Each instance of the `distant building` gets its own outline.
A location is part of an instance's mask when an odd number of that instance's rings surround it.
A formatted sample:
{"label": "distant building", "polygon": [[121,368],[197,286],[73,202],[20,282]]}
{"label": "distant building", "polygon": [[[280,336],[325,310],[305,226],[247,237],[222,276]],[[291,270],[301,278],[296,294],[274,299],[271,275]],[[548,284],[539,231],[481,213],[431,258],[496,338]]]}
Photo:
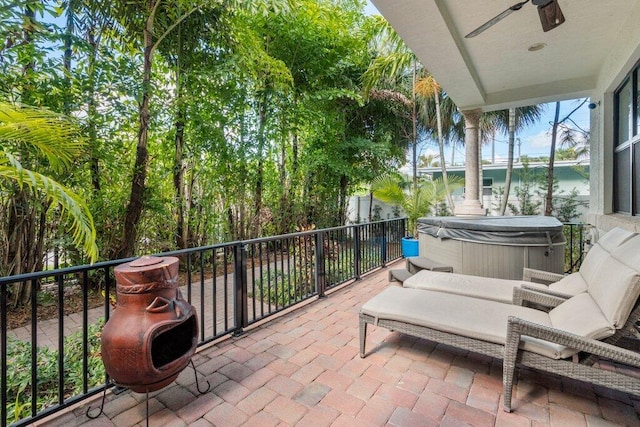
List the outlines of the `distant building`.
{"label": "distant building", "polygon": [[[584,160],[571,160],[555,161],[554,166],[554,175],[558,181],[558,190],[554,196],[568,196],[575,187],[577,193],[577,199],[580,203],[579,216],[576,220],[582,221],[584,215],[588,212],[590,191],[589,184],[589,159]],[[487,209],[489,215],[498,215],[497,209],[499,201],[493,193],[500,188],[504,188],[506,177],[506,163],[484,164],[482,172],[483,196],[482,201],[483,207]],[[512,181],[510,191],[509,202],[519,208],[519,203],[517,199],[515,189],[523,186],[524,165],[520,163],[514,163]],[[431,167],[427,168],[420,168],[417,172],[421,175],[427,175],[437,178],[443,176],[440,167]],[[549,165],[543,162],[533,162],[528,165],[531,172],[537,174],[543,174]],[[465,166],[452,166],[447,168],[448,175],[456,175],[464,179],[465,175]],[[453,191],[454,203],[464,201],[464,188]],[[504,215],[511,215],[509,207]],[[541,200],[536,195],[535,200]]]}

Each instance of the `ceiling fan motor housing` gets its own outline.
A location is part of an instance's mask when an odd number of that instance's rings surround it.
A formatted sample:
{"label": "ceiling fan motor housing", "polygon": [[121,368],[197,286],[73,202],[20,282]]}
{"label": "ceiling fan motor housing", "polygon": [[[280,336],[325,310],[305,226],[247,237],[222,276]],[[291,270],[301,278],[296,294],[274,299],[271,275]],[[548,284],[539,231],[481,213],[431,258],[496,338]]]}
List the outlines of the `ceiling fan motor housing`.
{"label": "ceiling fan motor housing", "polygon": [[544,32],[550,31],[565,22],[565,19],[559,5],[556,0],[534,0],[533,2],[534,4],[541,3],[546,3],[538,5],[538,11],[542,27]]}

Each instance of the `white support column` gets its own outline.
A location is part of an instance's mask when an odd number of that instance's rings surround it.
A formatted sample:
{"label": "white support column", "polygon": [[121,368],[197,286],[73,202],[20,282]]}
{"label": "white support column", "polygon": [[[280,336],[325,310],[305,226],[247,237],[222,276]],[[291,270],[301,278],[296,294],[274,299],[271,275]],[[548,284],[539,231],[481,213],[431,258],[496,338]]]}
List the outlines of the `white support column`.
{"label": "white support column", "polygon": [[482,206],[479,196],[479,123],[482,112],[480,109],[471,110],[461,111],[465,121],[465,151],[466,155],[465,162],[465,199],[463,203],[458,203],[455,208],[455,216],[486,216],[486,211]]}

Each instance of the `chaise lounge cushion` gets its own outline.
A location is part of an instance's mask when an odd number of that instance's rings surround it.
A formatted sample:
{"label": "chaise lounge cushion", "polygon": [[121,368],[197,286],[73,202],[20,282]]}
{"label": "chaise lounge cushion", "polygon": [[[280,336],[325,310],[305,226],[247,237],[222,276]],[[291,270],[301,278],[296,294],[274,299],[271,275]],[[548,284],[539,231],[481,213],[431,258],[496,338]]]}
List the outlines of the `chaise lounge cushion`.
{"label": "chaise lounge cushion", "polygon": [[619,227],[615,227],[602,236],[596,243],[609,252],[612,252],[618,247],[633,237],[637,235],[637,234],[628,230]]}
{"label": "chaise lounge cushion", "polygon": [[448,332],[495,343],[504,344],[506,337],[506,324],[509,316],[517,316],[545,326],[552,326],[548,314],[538,310],[481,299],[439,292],[408,288],[390,287],[373,297],[362,306],[361,312],[377,319],[389,319]]}
{"label": "chaise lounge cushion", "polygon": [[[615,328],[607,319],[591,296],[587,292],[576,295],[553,309],[549,313],[549,317],[554,328],[563,330],[580,336],[599,340],[610,336],[615,333]],[[568,357],[575,353],[575,349],[560,349],[559,356],[562,358]]]}
{"label": "chaise lounge cushion", "polygon": [[595,274],[592,280],[588,281],[588,291],[610,323],[619,329],[625,323],[640,293],[640,248],[640,236],[636,236],[615,249]]}
{"label": "chaise lounge cushion", "polygon": [[500,279],[452,273],[436,272],[425,270],[421,270],[403,282],[403,286],[407,288],[429,290],[450,293],[508,303],[512,301],[513,295],[513,287],[525,284],[531,285],[531,283],[524,281]]}
{"label": "chaise lounge cushion", "polygon": [[[560,280],[556,282],[549,284],[546,288],[553,291],[562,293],[568,295],[576,295],[583,292],[587,292],[587,283],[584,278],[584,277],[580,272],[576,272],[568,275],[564,277]],[[531,287],[532,284],[528,284],[527,286]]]}
{"label": "chaise lounge cushion", "polygon": [[[598,339],[614,334],[614,329],[607,321],[587,294],[582,295],[564,309],[556,308],[553,316],[549,313],[525,307],[441,292],[407,288],[390,287],[371,299],[361,307],[361,312],[374,318],[374,324],[379,319],[393,320],[413,325],[425,327],[453,334],[504,345],[506,341],[507,323],[509,316],[515,316],[545,326],[561,328],[580,335]],[[556,359],[569,357],[577,351],[564,346],[524,336],[521,348]],[[579,316],[587,312],[588,321],[584,321],[584,317]],[[573,301],[574,297],[558,307]],[[575,312],[575,319],[571,318],[571,312]]]}

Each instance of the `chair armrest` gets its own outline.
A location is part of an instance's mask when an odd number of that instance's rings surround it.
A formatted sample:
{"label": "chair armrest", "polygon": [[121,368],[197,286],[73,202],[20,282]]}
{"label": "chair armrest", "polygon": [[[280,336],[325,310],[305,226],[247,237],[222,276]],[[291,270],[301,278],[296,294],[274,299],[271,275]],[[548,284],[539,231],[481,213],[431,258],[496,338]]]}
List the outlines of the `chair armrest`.
{"label": "chair armrest", "polygon": [[[601,341],[588,338],[558,329],[542,325],[512,316],[509,316],[508,321],[506,346],[515,347],[516,353],[522,336],[527,336],[544,340],[562,345],[584,352],[606,358],[624,364],[635,367],[640,367],[640,353],[612,345]],[[505,347],[505,353],[515,350],[512,348],[508,351]]]}
{"label": "chair armrest", "polygon": [[550,309],[557,306],[572,296],[548,290],[539,289],[535,287],[529,287],[525,284],[520,287],[514,287],[513,294],[513,304],[523,306],[533,304],[543,306],[543,308]]}
{"label": "chair armrest", "polygon": [[[617,381],[615,388],[626,390],[630,375],[622,373],[609,372],[601,368],[596,368],[589,365],[595,362],[597,356],[630,366],[640,368],[640,353],[635,352],[593,339],[587,338],[561,330],[527,321],[510,315],[508,321],[503,363],[503,409],[511,413],[512,394],[514,374],[522,336],[527,336],[559,344],[592,355],[581,362],[579,367],[569,360],[550,360],[541,364],[538,360],[534,367],[605,386],[612,386],[609,382],[614,379]],[[566,368],[560,368],[560,363],[565,364]],[[620,388],[624,384],[625,388]]]}
{"label": "chair armrest", "polygon": [[533,269],[525,267],[523,270],[523,280],[525,281],[539,283],[544,284],[548,284],[556,282],[560,280],[565,276],[562,274],[554,273],[546,271]]}

